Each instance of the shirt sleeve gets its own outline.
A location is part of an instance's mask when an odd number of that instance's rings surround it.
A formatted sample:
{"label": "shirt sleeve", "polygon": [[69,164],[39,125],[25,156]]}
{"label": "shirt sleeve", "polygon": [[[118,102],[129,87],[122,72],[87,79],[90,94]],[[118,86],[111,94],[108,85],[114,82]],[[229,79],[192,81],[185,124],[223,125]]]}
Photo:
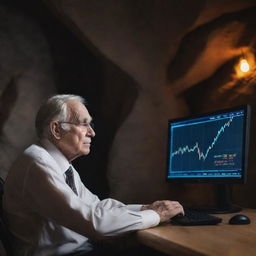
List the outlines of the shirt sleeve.
{"label": "shirt sleeve", "polygon": [[30,167],[29,171],[25,180],[24,187],[23,196],[28,203],[30,208],[44,218],[57,223],[85,236],[94,238],[94,234],[100,234],[106,236],[112,236],[121,234],[125,232],[148,228],[159,224],[160,219],[157,213],[152,210],[139,211],[139,206],[132,205],[128,206],[116,200],[112,199],[99,200],[99,198],[90,192],[87,188],[83,186],[80,196],[77,196],[65,182],[63,177],[57,174],[51,167],[41,163],[33,163]]}
{"label": "shirt sleeve", "polygon": [[92,215],[92,221],[95,228],[101,233],[105,235],[118,235],[124,232],[148,228],[158,225],[160,221],[160,217],[155,211],[151,210],[140,211],[136,210],[130,210],[129,207],[118,201],[113,199],[106,199],[99,202],[95,208]]}
{"label": "shirt sleeve", "polygon": [[128,204],[127,207],[127,209],[134,211],[140,211],[140,210],[142,206],[141,204]]}

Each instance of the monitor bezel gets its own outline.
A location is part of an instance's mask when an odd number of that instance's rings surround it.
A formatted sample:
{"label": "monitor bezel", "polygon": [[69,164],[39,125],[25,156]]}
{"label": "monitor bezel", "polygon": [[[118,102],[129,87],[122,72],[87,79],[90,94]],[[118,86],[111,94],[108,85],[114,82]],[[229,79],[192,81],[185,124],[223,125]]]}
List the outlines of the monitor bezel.
{"label": "monitor bezel", "polygon": [[[180,118],[170,119],[168,121],[168,133],[167,152],[167,156],[166,158],[167,162],[166,169],[166,173],[165,177],[167,182],[176,183],[226,183],[230,184],[235,183],[246,183],[247,175],[248,160],[249,144],[249,137],[251,121],[251,107],[248,103],[244,105],[241,105],[228,108],[225,108],[214,111],[185,116]],[[168,176],[169,172],[169,166],[170,162],[169,158],[170,154],[170,142],[171,136],[170,127],[170,123],[194,119],[211,115],[216,115],[236,111],[240,110],[244,110],[245,117],[244,120],[244,126],[245,128],[243,136],[243,141],[242,164],[242,169],[241,173],[242,173],[241,177],[233,178],[235,177],[221,177],[213,178],[215,177],[200,178],[202,177],[194,178],[182,178],[170,177]]]}

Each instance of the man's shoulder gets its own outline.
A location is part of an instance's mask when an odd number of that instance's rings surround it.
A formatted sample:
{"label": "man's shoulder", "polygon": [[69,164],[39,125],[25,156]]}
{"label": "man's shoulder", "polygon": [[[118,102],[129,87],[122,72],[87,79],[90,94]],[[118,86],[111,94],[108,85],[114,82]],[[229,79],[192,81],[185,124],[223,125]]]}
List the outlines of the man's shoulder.
{"label": "man's shoulder", "polygon": [[[8,173],[8,180],[13,180],[13,177],[17,178],[19,176],[21,181],[27,174],[29,170],[34,169],[35,166],[37,166],[38,170],[45,172],[48,170],[56,167],[54,162],[53,160],[47,151],[47,150],[38,144],[32,144],[21,153],[13,163]],[[35,174],[37,172],[30,172]]]}
{"label": "man's shoulder", "polygon": [[46,149],[40,145],[38,144],[33,144],[24,150],[24,151],[22,155],[22,158],[24,158],[30,161],[31,162],[39,163],[44,164],[48,163],[52,161],[52,159],[50,155]]}
{"label": "man's shoulder", "polygon": [[24,150],[23,154],[28,157],[35,158],[39,158],[43,156],[47,156],[48,154],[47,150],[38,144],[33,144],[31,145]]}

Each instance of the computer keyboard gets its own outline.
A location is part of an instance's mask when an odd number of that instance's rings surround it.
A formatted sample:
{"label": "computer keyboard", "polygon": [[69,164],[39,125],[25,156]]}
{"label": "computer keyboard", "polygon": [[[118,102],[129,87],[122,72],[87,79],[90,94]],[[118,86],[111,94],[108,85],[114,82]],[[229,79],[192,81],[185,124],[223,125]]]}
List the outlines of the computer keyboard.
{"label": "computer keyboard", "polygon": [[207,213],[194,210],[186,209],[185,210],[185,214],[184,216],[180,215],[177,215],[170,219],[171,223],[173,223],[179,225],[193,226],[194,225],[215,225],[221,222],[222,220],[221,218],[211,215]]}

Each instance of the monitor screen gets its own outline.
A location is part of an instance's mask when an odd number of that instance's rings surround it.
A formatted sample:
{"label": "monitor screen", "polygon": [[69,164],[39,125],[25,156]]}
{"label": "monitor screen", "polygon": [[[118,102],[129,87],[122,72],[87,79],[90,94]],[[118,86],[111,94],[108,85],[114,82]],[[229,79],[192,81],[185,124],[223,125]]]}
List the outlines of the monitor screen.
{"label": "monitor screen", "polygon": [[166,177],[168,181],[197,182],[244,183],[246,176],[249,131],[250,109],[249,105],[244,105],[209,113],[173,120],[169,120],[168,127],[168,144],[167,167],[167,172]]}

